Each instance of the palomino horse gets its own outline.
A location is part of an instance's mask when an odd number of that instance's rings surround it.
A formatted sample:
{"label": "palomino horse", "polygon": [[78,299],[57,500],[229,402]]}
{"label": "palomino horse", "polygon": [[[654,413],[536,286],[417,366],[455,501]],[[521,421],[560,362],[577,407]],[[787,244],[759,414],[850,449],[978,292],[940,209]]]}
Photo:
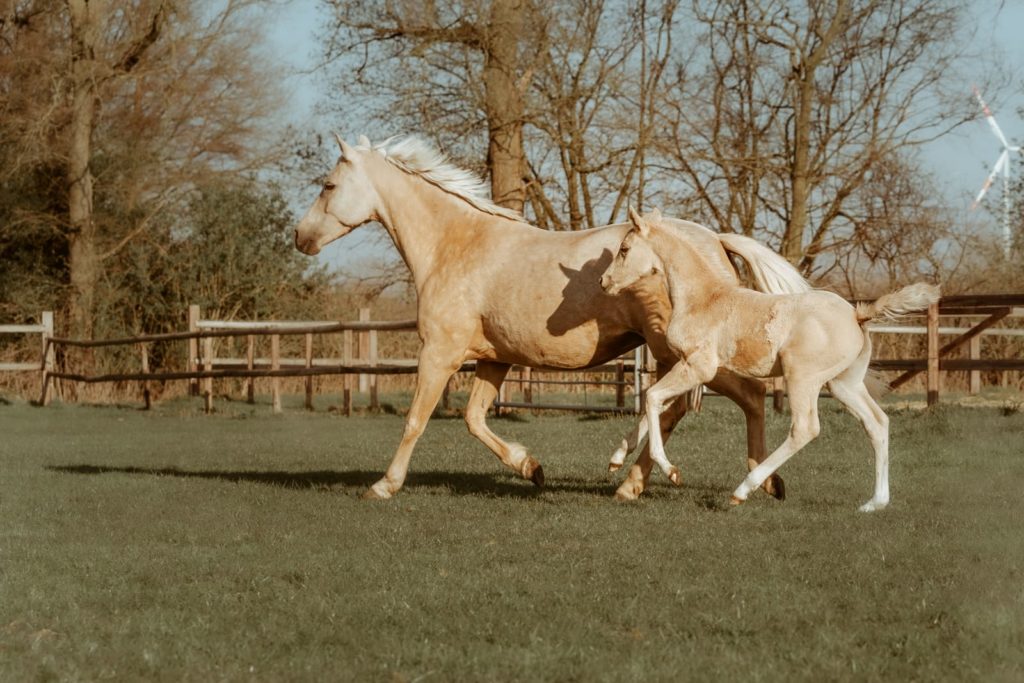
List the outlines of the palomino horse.
{"label": "palomino horse", "polygon": [[889,503],[888,464],[888,418],[871,396],[864,382],[871,354],[871,341],[864,325],[871,320],[920,310],[939,299],[938,287],[919,282],[856,308],[834,293],[819,291],[773,296],[709,279],[704,274],[718,267],[673,228],[666,226],[657,210],[642,218],[631,209],[632,230],[625,236],[615,258],[601,280],[605,291],[614,295],[640,278],[654,275],[664,278],[673,309],[666,332],[667,343],[680,360],[646,393],[646,419],[650,433],[650,455],[667,474],[676,470],[666,458],[660,432],[649,424],[660,415],[668,401],[693,389],[725,369],[753,378],[784,376],[788,387],[792,419],[789,436],[765,461],[753,468],[732,495],[731,503],[739,504],[768,477],[819,433],[817,402],[823,385],[861,421],[875,450],[875,495],[859,509],[866,512],[883,508]]}
{"label": "palomino horse", "polygon": [[[486,198],[479,178],[448,163],[440,153],[417,137],[404,137],[373,146],[363,137],[354,149],[338,137],[341,155],[318,197],[294,231],[296,247],[310,256],[365,222],[378,221],[384,226],[411,272],[418,296],[418,330],[422,345],[416,386],[401,442],[386,473],[364,497],[388,499],[404,485],[411,453],[451,375],[467,360],[478,360],[465,415],[470,432],[495,453],[502,463],[539,486],[543,481],[543,469],[522,445],[504,442],[489,429],[484,419],[512,363],[548,369],[577,369],[604,363],[647,341],[662,371],[672,366],[677,358],[665,345],[663,331],[669,312],[667,293],[659,281],[648,287],[642,283],[623,296],[608,296],[598,283],[629,227],[629,223],[580,232],[547,232],[528,225],[518,213],[499,207]],[[740,405],[747,419],[748,467],[764,459],[764,388],[762,383],[722,371],[708,380],[708,385]],[[765,291],[793,291],[807,286],[788,264],[780,269],[771,250],[741,245],[732,250],[746,260]],[[671,222],[707,255],[716,281],[739,283],[719,236],[704,228],[681,221]],[[629,471],[629,498],[643,490],[652,466],[645,449]],[[661,427],[667,435],[687,408],[681,399],[663,416]],[[781,499],[784,490],[781,478],[768,479],[764,488]]]}

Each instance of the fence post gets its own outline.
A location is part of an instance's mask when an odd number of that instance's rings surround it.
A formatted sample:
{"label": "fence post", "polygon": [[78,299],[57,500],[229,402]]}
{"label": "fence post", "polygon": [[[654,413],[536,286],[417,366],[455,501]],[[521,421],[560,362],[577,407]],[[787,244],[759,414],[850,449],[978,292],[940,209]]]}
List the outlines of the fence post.
{"label": "fence post", "polygon": [[[274,333],[271,337],[271,370],[276,371],[280,369],[280,335]],[[274,375],[271,382],[272,390],[272,410],[274,414],[282,413],[280,391],[280,378]]]}
{"label": "fence post", "polygon": [[641,397],[642,389],[642,383],[641,379],[642,373],[642,358],[643,354],[642,350],[643,346],[638,346],[634,351],[634,371],[633,375],[634,401],[634,414],[640,415],[642,411],[642,401]]}
{"label": "fence post", "polygon": [[523,392],[525,402],[531,404],[533,403],[532,375],[532,368],[528,366],[522,368],[520,375],[521,382],[520,382]]}
{"label": "fence post", "polygon": [[[213,337],[207,337],[203,339],[203,368],[207,371],[212,371],[213,367]],[[204,411],[208,414],[213,412],[213,394],[212,389],[213,385],[213,381],[212,377],[208,377],[203,380]]]}
{"label": "fence post", "polygon": [[[969,393],[973,395],[980,393],[981,383],[981,378],[980,371],[972,369],[969,373]],[[969,358],[972,360],[978,360],[980,357],[980,349],[981,335],[970,338],[969,347]]]}
{"label": "fence post", "polygon": [[[149,373],[149,362],[147,345],[144,342],[139,344],[141,355],[141,369],[142,373],[147,374]],[[151,396],[149,386],[147,380],[142,380],[142,390],[145,406],[145,410],[151,410]]]}
{"label": "fence post", "polygon": [[[246,357],[247,365],[247,370],[252,371],[254,368],[254,361],[255,357],[254,353],[255,339],[255,335],[247,335],[247,353]],[[246,378],[246,385],[247,403],[251,404],[255,404],[255,377],[251,376]]]}
{"label": "fence post", "polygon": [[[305,408],[308,410],[313,410],[313,375],[307,375],[305,383]],[[312,355],[313,337],[312,333],[305,333],[305,366],[308,370],[312,368]]]}
{"label": "fence post", "polygon": [[[360,331],[358,338],[358,346],[359,360],[363,363],[368,362],[369,335],[367,331]],[[358,391],[365,394],[369,388],[369,377],[364,373],[358,374]],[[359,308],[359,322],[366,322],[370,320],[370,308]]]}
{"label": "fence post", "polygon": [[938,330],[939,316],[939,308],[937,302],[929,305],[927,313],[927,405],[932,406],[938,403],[940,387]]}
{"label": "fence post", "polygon": [[[378,363],[378,343],[377,330],[369,330],[369,363],[371,367],[376,367]],[[375,411],[379,410],[378,385],[378,375],[374,374],[369,377],[370,401],[370,408]]]}
{"label": "fence post", "polygon": [[622,358],[619,358],[616,362],[615,378],[616,384],[615,390],[616,396],[616,408],[624,408],[625,403],[625,379],[624,362]]}
{"label": "fence post", "polygon": [[[197,368],[198,348],[198,338],[189,338],[188,346],[187,372],[192,373],[196,372]],[[200,315],[200,307],[197,305],[189,305],[187,317],[188,329],[189,332],[196,332],[198,328],[198,322]],[[199,383],[197,378],[189,378],[189,395],[194,396],[199,396]]]}
{"label": "fence post", "polygon": [[54,360],[54,350],[49,340],[53,337],[54,328],[53,311],[43,311],[41,314],[41,323],[44,329],[41,335],[41,362],[40,366],[41,374],[41,386],[40,405],[45,406],[49,404],[49,392],[50,374],[53,370]]}
{"label": "fence post", "polygon": [[[343,377],[343,413],[349,418],[352,414],[352,374],[346,373]],[[353,359],[353,330],[343,330],[343,364],[351,367]]]}

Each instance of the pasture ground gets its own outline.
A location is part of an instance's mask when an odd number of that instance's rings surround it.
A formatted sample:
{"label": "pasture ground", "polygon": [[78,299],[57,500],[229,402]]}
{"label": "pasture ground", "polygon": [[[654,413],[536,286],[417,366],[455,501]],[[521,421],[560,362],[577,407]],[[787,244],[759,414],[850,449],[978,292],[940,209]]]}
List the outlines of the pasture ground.
{"label": "pasture ground", "polygon": [[[350,418],[296,411],[273,417],[265,405],[226,404],[213,416],[198,415],[198,402],[165,403],[153,411],[56,405],[45,409],[0,402],[0,680],[311,680],[456,681],[471,680],[1022,680],[1024,676],[1024,525],[1017,507],[1024,480],[1024,413],[1006,410],[942,406],[932,411],[891,410],[893,503],[888,510],[866,516],[855,510],[872,491],[871,449],[854,419],[822,399],[822,436],[783,468],[790,498],[782,504],[759,494],[740,509],[726,509],[728,495],[744,473],[740,412],[721,400],[708,400],[701,415],[687,417],[669,445],[669,454],[683,469],[685,486],[675,489],[656,473],[646,498],[626,506],[610,500],[617,480],[604,473],[607,458],[633,418],[527,417],[491,421],[497,433],[526,444],[544,465],[549,486],[541,492],[509,473],[468,434],[461,419],[433,419],[420,442],[404,492],[388,503],[366,503],[357,496],[382,473],[400,436],[402,421],[396,414]],[[770,416],[769,444],[778,444],[789,423],[784,416]]]}

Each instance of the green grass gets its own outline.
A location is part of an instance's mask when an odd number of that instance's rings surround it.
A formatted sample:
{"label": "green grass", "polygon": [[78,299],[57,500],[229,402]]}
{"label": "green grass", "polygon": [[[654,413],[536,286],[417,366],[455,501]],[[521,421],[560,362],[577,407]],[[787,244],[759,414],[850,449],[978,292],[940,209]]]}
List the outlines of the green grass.
{"label": "green grass", "polygon": [[[781,504],[758,493],[742,508],[726,510],[727,496],[743,475],[742,420],[734,407],[715,399],[678,429],[668,453],[683,469],[685,486],[674,489],[657,473],[644,500],[623,506],[610,500],[617,482],[604,474],[605,462],[632,418],[529,417],[491,421],[496,432],[526,444],[544,465],[549,486],[540,492],[503,469],[456,418],[433,419],[418,447],[406,488],[390,503],[366,503],[357,496],[382,473],[400,436],[402,420],[393,415],[352,418],[297,412],[272,417],[264,406],[222,405],[217,415],[199,416],[197,403],[169,403],[148,414],[134,409],[0,405],[0,680],[578,680],[1014,680],[1024,677],[1024,532],[1016,508],[1024,477],[1024,414],[946,406],[931,412],[892,412],[892,506],[869,516],[855,510],[871,493],[873,475],[868,442],[851,417],[822,400],[822,436],[783,468],[790,499]],[[788,426],[785,417],[771,417],[768,442],[777,444]]]}

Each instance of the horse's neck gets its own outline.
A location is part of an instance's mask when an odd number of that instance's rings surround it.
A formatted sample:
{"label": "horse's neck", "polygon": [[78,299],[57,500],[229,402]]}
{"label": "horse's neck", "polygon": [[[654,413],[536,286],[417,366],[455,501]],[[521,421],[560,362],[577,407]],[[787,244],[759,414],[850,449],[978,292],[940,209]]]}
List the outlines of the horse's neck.
{"label": "horse's neck", "polygon": [[379,217],[413,276],[418,291],[434,271],[444,267],[446,255],[461,252],[461,244],[472,240],[478,220],[472,214],[483,214],[460,199],[418,177],[388,166],[383,162],[380,174],[386,174],[384,188],[380,182],[377,186],[382,203]]}
{"label": "horse's neck", "polygon": [[681,237],[662,233],[659,237],[659,250],[663,255],[662,260],[665,271],[666,284],[674,313],[697,315],[707,312],[711,303],[730,293],[735,287],[735,283],[730,282],[709,265],[699,252]]}

